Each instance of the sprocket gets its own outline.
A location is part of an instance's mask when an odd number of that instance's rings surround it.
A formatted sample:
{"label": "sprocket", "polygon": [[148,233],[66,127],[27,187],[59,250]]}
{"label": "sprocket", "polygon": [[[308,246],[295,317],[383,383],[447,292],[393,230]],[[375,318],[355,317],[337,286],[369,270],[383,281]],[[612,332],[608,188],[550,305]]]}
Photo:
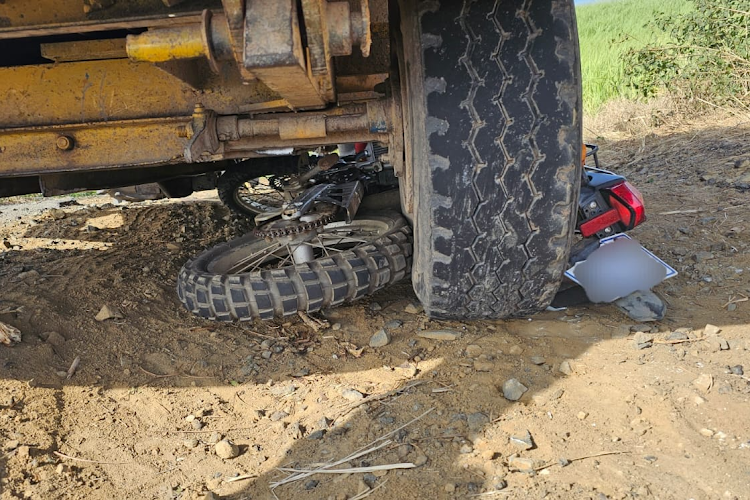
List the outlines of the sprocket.
{"label": "sprocket", "polygon": [[253,232],[254,235],[261,238],[274,238],[297,235],[325,225],[333,221],[339,208],[333,204],[323,203],[318,203],[315,208],[307,213],[304,217],[312,220],[300,221],[299,219],[291,220],[286,220],[282,219],[269,222],[255,228]]}

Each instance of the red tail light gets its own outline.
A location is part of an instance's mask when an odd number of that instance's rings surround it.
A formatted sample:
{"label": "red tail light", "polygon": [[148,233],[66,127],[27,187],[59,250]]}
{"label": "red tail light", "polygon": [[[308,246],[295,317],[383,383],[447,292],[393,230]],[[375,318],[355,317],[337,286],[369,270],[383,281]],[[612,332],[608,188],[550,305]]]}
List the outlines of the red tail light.
{"label": "red tail light", "polygon": [[642,223],[646,220],[643,198],[640,192],[628,182],[624,182],[608,189],[610,193],[610,205],[618,211],[621,223],[625,226],[625,230],[629,230]]}
{"label": "red tail light", "polygon": [[614,209],[610,209],[610,210],[581,224],[579,229],[583,237],[586,238],[595,234],[616,223],[620,222],[620,216],[618,211]]}

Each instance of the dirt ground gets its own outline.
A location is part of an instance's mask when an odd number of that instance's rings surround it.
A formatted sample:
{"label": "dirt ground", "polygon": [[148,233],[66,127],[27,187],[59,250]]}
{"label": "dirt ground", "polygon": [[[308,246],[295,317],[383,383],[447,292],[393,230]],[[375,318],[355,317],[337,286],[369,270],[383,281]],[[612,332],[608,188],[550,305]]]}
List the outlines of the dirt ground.
{"label": "dirt ground", "polygon": [[[324,313],[332,327],[316,332],[298,318],[267,323],[217,324],[194,317],[182,308],[175,295],[175,276],[188,257],[247,228],[210,196],[186,201],[159,201],[113,207],[104,197],[79,198],[56,210],[24,210],[12,205],[0,206],[0,320],[21,330],[23,342],[0,349],[0,498],[74,499],[151,498],[312,499],[572,498],[750,499],[750,379],[738,365],[750,370],[750,256],[750,226],[746,191],[750,186],[750,125],[731,118],[663,127],[639,137],[613,133],[587,137],[601,145],[603,165],[626,175],[645,195],[649,220],[631,234],[681,273],[655,289],[669,305],[666,319],[655,325],[636,325],[611,305],[590,305],[508,321],[438,322],[404,311],[415,299],[408,281],[362,302]],[[302,470],[333,462],[336,473],[301,476],[280,485],[292,468]],[[385,347],[369,348],[370,336],[392,319],[392,341]],[[513,378],[529,388],[517,402],[504,399],[502,385]],[[220,459],[213,443],[226,438],[238,447],[239,457]],[[416,336],[422,330],[450,330],[461,335],[455,340],[432,340]],[[122,310],[124,318],[99,322],[94,319],[104,303]],[[80,363],[70,379],[65,374],[76,358]]]}

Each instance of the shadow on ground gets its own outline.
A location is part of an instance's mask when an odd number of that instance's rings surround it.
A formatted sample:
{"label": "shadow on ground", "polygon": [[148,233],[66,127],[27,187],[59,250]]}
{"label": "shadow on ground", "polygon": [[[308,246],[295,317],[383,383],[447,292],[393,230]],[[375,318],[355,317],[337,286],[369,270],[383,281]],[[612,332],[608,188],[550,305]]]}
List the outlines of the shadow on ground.
{"label": "shadow on ground", "polygon": [[[0,310],[21,310],[0,315],[24,333],[21,345],[0,348],[0,439],[30,446],[28,459],[14,449],[0,455],[2,490],[20,496],[82,498],[193,498],[209,490],[228,498],[273,498],[269,485],[286,476],[277,467],[302,468],[343,458],[387,436],[390,442],[374,452],[347,461],[338,468],[414,463],[417,468],[350,474],[315,475],[274,489],[278,498],[448,498],[495,493],[498,497],[619,498],[692,494],[710,499],[725,489],[739,495],[750,479],[726,463],[748,463],[739,445],[712,450],[683,434],[694,431],[700,409],[693,380],[704,372],[712,374],[713,393],[706,404],[724,405],[739,393],[746,402],[747,382],[720,371],[724,360],[702,343],[654,346],[651,350],[636,350],[626,338],[636,326],[611,306],[589,306],[508,321],[466,323],[430,320],[404,311],[416,299],[405,282],[360,303],[326,312],[327,321],[339,327],[316,332],[297,318],[264,323],[222,324],[206,322],[184,311],[174,295],[175,277],[182,263],[199,250],[247,229],[216,203],[159,202],[121,207],[68,207],[63,219],[44,214],[6,228],[11,248],[0,259]],[[747,303],[738,300],[748,292],[748,236],[741,176],[750,174],[750,164],[738,144],[748,132],[744,129],[710,130],[602,144],[604,165],[625,174],[645,193],[650,221],[632,234],[682,273],[657,289],[669,303],[669,314],[655,329],[664,338],[679,327],[698,335],[708,322],[726,329],[732,363],[743,360],[742,333],[749,321]],[[214,454],[214,442],[225,437],[240,446],[240,456],[225,461]],[[371,335],[394,319],[391,344],[381,348],[366,348]],[[502,383],[513,378],[529,388],[516,403],[503,397]],[[123,310],[123,320],[98,322],[93,318],[104,303]],[[455,341],[424,340],[417,332],[447,329],[462,335]],[[61,376],[78,357],[81,365],[68,381]],[[529,431],[532,448],[514,439]],[[738,418],[725,425],[736,427],[739,440],[742,426]],[[236,474],[258,476],[226,483]],[[54,451],[91,462],[61,458]],[[537,473],[517,472],[531,465]],[[57,472],[58,461],[70,468]]]}

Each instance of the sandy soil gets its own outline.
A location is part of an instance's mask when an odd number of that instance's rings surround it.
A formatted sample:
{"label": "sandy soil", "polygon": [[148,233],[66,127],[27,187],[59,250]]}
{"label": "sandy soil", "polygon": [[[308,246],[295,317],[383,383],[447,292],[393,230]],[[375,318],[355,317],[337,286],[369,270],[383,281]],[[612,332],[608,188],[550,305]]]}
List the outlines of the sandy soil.
{"label": "sandy soil", "polygon": [[[0,320],[21,330],[23,342],[0,349],[0,498],[153,498],[314,499],[575,498],[750,499],[750,377],[739,374],[741,364],[750,372],[749,223],[746,184],[750,180],[749,125],[726,119],[656,129],[645,137],[589,137],[601,145],[603,164],[626,175],[647,197],[649,221],[631,234],[681,272],[656,289],[669,305],[666,319],[655,325],[636,325],[612,306],[587,306],[508,321],[438,322],[404,310],[414,299],[408,281],[355,305],[325,312],[333,327],[316,332],[298,319],[254,324],[216,324],[189,315],[175,298],[175,277],[184,260],[202,249],[247,229],[212,199],[111,206],[105,198],[89,198],[54,211],[24,211],[0,220]],[[305,469],[340,460],[336,474],[317,474],[271,488],[290,474],[279,468]],[[390,320],[402,321],[388,346],[368,348],[369,337]],[[501,386],[512,378],[529,388],[517,402],[504,399]],[[462,335],[455,341],[437,341],[416,336],[422,330],[451,330]],[[100,322],[93,319],[104,303],[122,310],[125,318]],[[221,459],[214,444],[225,438],[238,447],[238,457]],[[68,380],[65,373],[77,357],[80,365]],[[346,473],[346,468],[383,467]],[[402,463],[419,466],[396,469]]]}

